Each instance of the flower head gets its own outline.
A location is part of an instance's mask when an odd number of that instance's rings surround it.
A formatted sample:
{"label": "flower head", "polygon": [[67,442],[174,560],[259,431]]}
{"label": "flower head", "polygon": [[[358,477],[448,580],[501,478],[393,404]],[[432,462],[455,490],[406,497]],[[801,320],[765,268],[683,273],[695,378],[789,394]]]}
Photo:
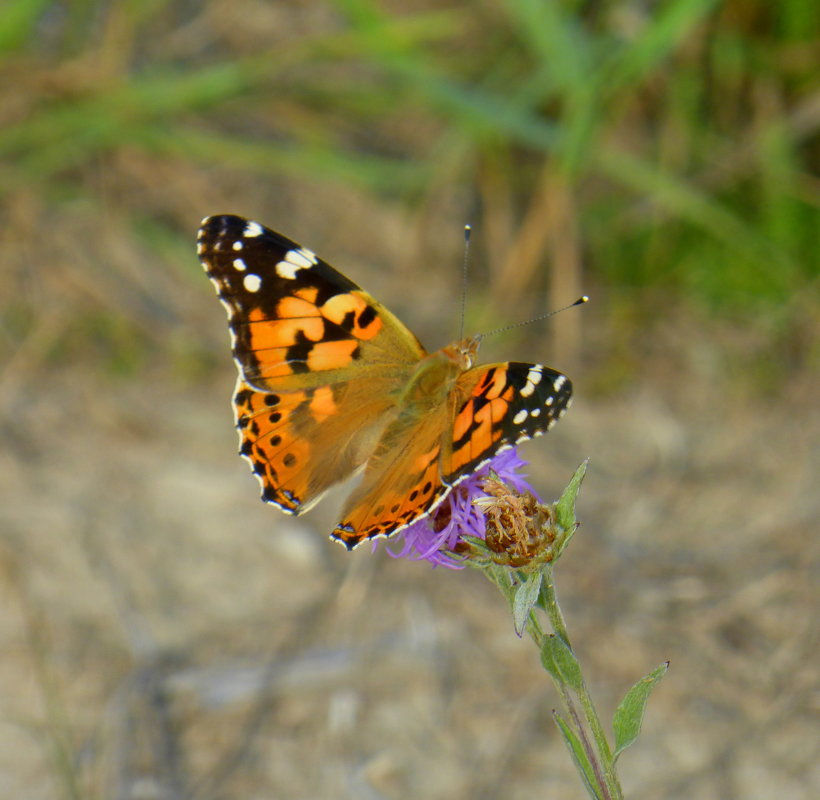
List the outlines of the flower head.
{"label": "flower head", "polygon": [[559,551],[558,547],[565,539],[564,532],[556,523],[553,508],[544,504],[531,492],[517,493],[495,477],[484,482],[484,489],[490,497],[477,500],[476,504],[484,510],[486,522],[484,541],[486,548],[483,559],[497,564],[519,569],[526,573],[538,570],[545,564],[555,559]]}
{"label": "flower head", "polygon": [[432,514],[414,523],[398,533],[391,541],[400,545],[398,551],[387,550],[391,557],[428,561],[435,566],[443,566],[454,569],[463,568],[472,548],[464,537],[475,537],[484,540],[490,523],[490,540],[487,545],[492,549],[500,516],[494,512],[492,503],[498,503],[499,484],[516,496],[529,497],[540,506],[540,502],[527,482],[518,472],[527,465],[513,448],[497,455],[479,470],[458,484]]}

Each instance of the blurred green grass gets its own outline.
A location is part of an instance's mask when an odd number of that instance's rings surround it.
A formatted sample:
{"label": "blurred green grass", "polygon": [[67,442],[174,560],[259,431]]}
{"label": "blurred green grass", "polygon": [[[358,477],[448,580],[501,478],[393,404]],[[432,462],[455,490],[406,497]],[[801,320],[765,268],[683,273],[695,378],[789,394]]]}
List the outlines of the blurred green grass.
{"label": "blurred green grass", "polygon": [[[80,311],[127,316],[128,322],[87,326],[125,347],[124,363],[140,362],[127,326],[142,326],[147,341],[168,336],[158,305],[170,319],[180,310],[167,300],[170,288],[183,292],[196,268],[189,253],[191,205],[200,185],[223,185],[225,198],[242,196],[244,187],[288,183],[311,193],[333,184],[423,218],[454,214],[442,198],[449,186],[461,190],[460,214],[477,224],[489,272],[488,289],[514,304],[535,289],[567,294],[579,288],[603,295],[624,341],[635,337],[672,305],[695,315],[756,329],[795,368],[818,356],[809,331],[817,297],[820,242],[820,83],[820,5],[797,0],[773,4],[748,0],[676,0],[590,4],[572,1],[506,0],[476,4],[379,3],[372,0],[241,4],[203,3],[12,0],[0,8],[0,185],[6,258],[3,281],[4,348],[13,353],[20,336],[36,336],[43,295],[55,294]],[[123,247],[132,249],[143,273],[141,303],[125,310],[117,291],[96,298],[51,275],[33,292],[27,263],[60,271],[64,252],[51,251],[43,233],[67,227],[66,236],[114,217]],[[131,297],[127,267],[107,270],[110,279]]]}
{"label": "blurred green grass", "polygon": [[[88,586],[87,556],[66,556],[84,538],[96,564],[110,551],[124,562],[110,574],[135,590],[127,605],[159,621],[177,606],[186,652],[222,641],[258,642],[293,562],[267,559],[232,535],[237,511],[232,485],[210,469],[199,412],[210,370],[229,371],[226,326],[195,257],[194,229],[204,213],[247,213],[302,240],[345,268],[359,260],[354,278],[380,280],[386,302],[413,305],[407,320],[456,328],[461,224],[475,224],[468,330],[493,328],[552,307],[588,291],[595,303],[561,317],[561,326],[585,326],[579,339],[556,343],[556,366],[578,378],[579,398],[629,388],[646,374],[680,399],[681,416],[652,401],[591,404],[584,421],[595,433],[573,441],[603,463],[598,525],[618,548],[590,536],[591,578],[578,575],[579,609],[614,609],[601,624],[627,641],[649,607],[665,609],[647,642],[701,642],[668,719],[691,713],[690,738],[734,769],[729,747],[750,744],[751,781],[767,774],[754,750],[784,709],[805,708],[805,685],[782,666],[807,662],[811,500],[806,420],[813,398],[788,405],[789,378],[818,364],[818,254],[820,250],[820,3],[801,0],[627,0],[594,4],[565,0],[490,0],[456,3],[295,0],[185,3],[166,0],[4,0],[0,10],[0,382],[23,378],[7,395],[5,442],[14,486],[7,560],[49,589],[42,597],[19,581],[47,724],[25,709],[25,748],[42,739],[60,796],[77,797],[99,761],[92,736],[133,656],[108,618],[110,604]],[[346,607],[367,641],[382,620],[366,611],[364,591]],[[265,597],[259,615],[224,611],[235,598]],[[639,600],[629,600],[622,559],[637,559]],[[464,600],[457,627],[474,637],[474,602]],[[619,648],[613,675],[624,676],[639,648]],[[776,651],[786,655],[765,675],[747,666]],[[768,746],[772,763],[799,776],[794,760]],[[274,628],[274,642],[287,642],[304,617]],[[28,651],[24,665],[9,673],[27,699]],[[516,336],[545,336],[544,326],[509,331],[507,355]],[[104,381],[130,383],[133,392],[98,392]],[[299,725],[306,747],[315,746],[317,727]],[[267,547],[268,522],[259,520],[257,547]],[[725,394],[721,377],[753,395]],[[132,445],[141,441],[163,446],[145,456]],[[649,505],[624,505],[638,488]],[[628,428],[649,421],[646,442]],[[324,694],[308,714],[324,720]],[[729,735],[719,724],[730,716],[740,727]],[[790,743],[774,726],[767,743]],[[405,275],[390,257],[405,249]],[[174,506],[165,493],[194,497]],[[168,376],[196,388],[178,392]],[[51,625],[55,642],[35,639]],[[431,683],[412,663],[413,678]],[[578,347],[577,373],[568,354]]]}

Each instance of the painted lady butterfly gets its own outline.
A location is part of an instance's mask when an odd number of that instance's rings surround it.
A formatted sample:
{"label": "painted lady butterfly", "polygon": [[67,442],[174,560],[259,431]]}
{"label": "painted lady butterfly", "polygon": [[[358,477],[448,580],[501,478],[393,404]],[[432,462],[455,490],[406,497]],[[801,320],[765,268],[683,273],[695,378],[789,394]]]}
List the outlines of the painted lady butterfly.
{"label": "painted lady butterfly", "polygon": [[205,218],[198,236],[198,254],[228,314],[233,353],[240,374],[233,399],[241,451],[262,485],[262,498],[291,514],[300,514],[318,501],[328,488],[363,468],[363,479],[347,500],[342,519],[330,535],[351,549],[366,539],[391,535],[431,513],[454,487],[501,451],[550,429],[570,404],[571,384],[565,376],[542,365],[513,362],[472,367],[480,338],[468,338],[429,354],[410,331],[385,307],[310,251],[253,221],[230,215]]}

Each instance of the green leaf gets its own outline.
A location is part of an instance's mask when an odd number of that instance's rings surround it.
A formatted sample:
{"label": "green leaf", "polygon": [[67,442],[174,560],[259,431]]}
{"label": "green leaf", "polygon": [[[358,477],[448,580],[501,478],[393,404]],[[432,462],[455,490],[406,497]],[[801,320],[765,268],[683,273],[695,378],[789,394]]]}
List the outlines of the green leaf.
{"label": "green leaf", "polygon": [[793,270],[793,260],[787,251],[760,233],[754,223],[718,197],[698,187],[696,183],[677,174],[665,171],[649,161],[635,156],[623,149],[601,147],[595,154],[597,164],[605,174],[631,188],[671,214],[706,231],[718,241],[725,243],[754,262],[765,263],[768,268]]}
{"label": "green leaf", "polygon": [[[577,469],[565,490],[555,506],[555,514],[557,523],[567,532],[567,542],[577,526],[575,515],[575,506],[577,495],[586,472],[589,460],[587,458]],[[566,546],[566,542],[562,547]]]}
{"label": "green leaf", "polygon": [[512,572],[507,568],[491,563],[481,568],[487,576],[500,590],[509,603],[511,608],[513,607],[515,589],[512,580]]}
{"label": "green leaf", "polygon": [[627,693],[615,712],[613,719],[613,728],[615,736],[615,748],[613,762],[628,747],[636,740],[639,735],[649,695],[654,687],[666,673],[670,662],[665,662],[635,684]]}
{"label": "green leaf", "polygon": [[581,690],[583,686],[583,680],[580,666],[573,652],[563,639],[556,635],[551,635],[545,638],[541,650],[541,660],[544,667],[553,677],[558,682],[568,686],[576,692]]}
{"label": "green leaf", "polygon": [[553,712],[553,716],[572,757],[583,779],[588,792],[594,800],[601,800],[601,795],[595,788],[597,782],[594,771],[580,740],[568,724],[557,712]]}
{"label": "green leaf", "polygon": [[7,0],[0,15],[0,52],[4,53],[19,49],[29,44],[35,44],[37,40],[34,34],[39,18],[49,4],[47,0]]}
{"label": "green leaf", "polygon": [[523,634],[531,611],[537,602],[540,594],[542,579],[542,573],[534,572],[522,583],[516,588],[513,604],[513,613],[515,630],[519,637]]}
{"label": "green leaf", "polygon": [[594,40],[584,29],[576,12],[557,3],[545,3],[541,0],[516,0],[505,4],[522,43],[530,49],[541,64],[548,64],[553,74],[553,80],[570,95],[572,90],[589,81],[592,70],[591,58]]}
{"label": "green leaf", "polygon": [[610,92],[617,87],[633,86],[642,80],[667,59],[674,50],[713,9],[716,4],[714,0],[671,0],[658,6],[657,11],[646,17],[646,23],[638,34],[630,39],[616,55],[613,63],[607,65],[607,87]]}

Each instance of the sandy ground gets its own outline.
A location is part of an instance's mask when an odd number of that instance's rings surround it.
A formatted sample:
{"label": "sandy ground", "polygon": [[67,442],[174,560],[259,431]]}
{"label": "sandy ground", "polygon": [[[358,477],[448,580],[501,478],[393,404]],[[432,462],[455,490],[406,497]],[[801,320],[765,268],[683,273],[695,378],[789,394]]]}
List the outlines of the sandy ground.
{"label": "sandy ground", "polygon": [[[257,485],[236,453],[227,400],[234,380],[228,363],[216,378],[195,387],[156,376],[123,382],[75,373],[19,377],[2,385],[0,551],[2,555],[0,796],[32,798],[579,798],[583,796],[550,715],[558,700],[529,641],[517,639],[501,599],[481,575],[401,562],[361,549],[350,555],[321,535],[334,522],[334,498],[297,521],[257,501]],[[525,445],[535,484],[546,497],[556,496],[584,456],[593,459],[578,505],[583,526],[557,571],[559,598],[595,696],[607,718],[631,683],[666,659],[672,668],[651,700],[642,738],[620,761],[628,798],[806,800],[820,795],[817,723],[818,416],[806,381],[777,398],[727,401],[723,388],[705,379],[668,387],[648,382],[612,399],[589,401],[581,378],[573,410],[548,437]]]}

